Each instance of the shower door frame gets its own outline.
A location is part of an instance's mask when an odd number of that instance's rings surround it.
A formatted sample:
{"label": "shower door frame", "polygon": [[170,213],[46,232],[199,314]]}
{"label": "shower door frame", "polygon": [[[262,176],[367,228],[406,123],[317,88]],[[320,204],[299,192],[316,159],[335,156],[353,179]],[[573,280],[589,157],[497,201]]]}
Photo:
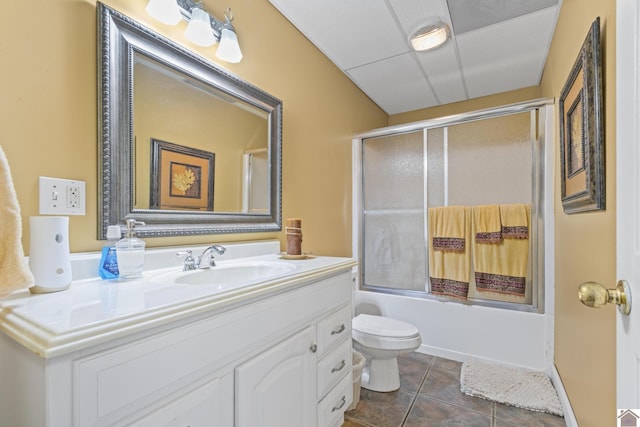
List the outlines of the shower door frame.
{"label": "shower door frame", "polygon": [[[549,152],[553,135],[554,118],[554,99],[537,99],[535,100],[426,120],[376,129],[356,135],[352,141],[352,167],[353,229],[352,256],[361,263],[357,276],[357,290],[369,291],[420,298],[528,312],[545,313],[545,268],[548,263],[551,251],[545,250],[546,242],[551,232],[549,225],[553,212],[553,182],[547,175],[554,170],[548,170],[550,157]],[[532,268],[532,303],[528,304],[480,299],[471,299],[464,301],[437,296],[427,292],[411,290],[364,285],[364,274],[363,243],[364,239],[363,172],[363,141],[372,138],[391,136],[410,132],[423,131],[426,145],[426,133],[429,129],[446,127],[458,124],[510,115],[525,112],[531,113],[530,130],[532,145],[532,168],[531,233],[536,235],[532,242],[531,254]],[[536,111],[539,115],[535,121]],[[427,207],[425,198],[425,212]]]}

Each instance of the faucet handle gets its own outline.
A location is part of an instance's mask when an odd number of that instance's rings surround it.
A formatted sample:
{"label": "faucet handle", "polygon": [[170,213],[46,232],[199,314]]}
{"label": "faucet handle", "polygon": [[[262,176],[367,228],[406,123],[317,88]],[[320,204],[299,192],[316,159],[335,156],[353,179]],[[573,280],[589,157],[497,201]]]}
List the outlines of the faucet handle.
{"label": "faucet handle", "polygon": [[180,251],[176,253],[176,256],[184,256],[183,265],[183,271],[191,271],[196,269],[196,261],[192,254],[192,250],[188,250],[184,251]]}

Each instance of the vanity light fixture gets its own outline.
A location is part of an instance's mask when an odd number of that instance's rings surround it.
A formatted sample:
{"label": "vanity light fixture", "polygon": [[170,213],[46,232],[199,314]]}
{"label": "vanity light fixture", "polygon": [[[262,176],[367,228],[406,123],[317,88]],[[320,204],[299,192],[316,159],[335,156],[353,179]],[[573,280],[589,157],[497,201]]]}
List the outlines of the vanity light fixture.
{"label": "vanity light fixture", "polygon": [[438,23],[421,28],[415,32],[413,36],[409,39],[414,50],[419,51],[424,51],[433,49],[440,46],[445,43],[449,36],[449,27],[444,23]]}
{"label": "vanity light fixture", "polygon": [[[175,13],[166,11],[178,10],[181,17],[188,21],[185,36],[194,43],[200,46],[207,47],[220,42],[216,55],[219,59],[232,63],[238,63],[243,57],[238,41],[237,34],[232,24],[233,16],[230,8],[225,9],[224,22],[209,14],[200,0],[149,0],[146,11],[154,18],[168,25],[176,25],[181,19],[175,20]],[[166,16],[173,16],[172,20]]]}
{"label": "vanity light fixture", "polygon": [[204,47],[213,46],[217,41],[212,29],[210,17],[201,2],[197,2],[191,10],[191,17],[185,31],[185,35],[189,40],[198,45]]}
{"label": "vanity light fixture", "polygon": [[175,0],[150,0],[146,7],[146,10],[149,15],[161,22],[168,25],[175,25],[179,23],[182,18],[182,15],[178,6]]}

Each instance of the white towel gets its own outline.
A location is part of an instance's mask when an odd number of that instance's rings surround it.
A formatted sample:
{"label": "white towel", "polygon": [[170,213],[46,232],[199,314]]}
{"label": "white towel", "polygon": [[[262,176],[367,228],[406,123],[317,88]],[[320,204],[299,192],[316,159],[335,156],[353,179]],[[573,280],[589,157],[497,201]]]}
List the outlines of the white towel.
{"label": "white towel", "polygon": [[30,287],[34,284],[34,280],[26,262],[21,241],[22,229],[20,210],[13,183],[8,162],[0,145],[0,272],[0,299],[16,290]]}

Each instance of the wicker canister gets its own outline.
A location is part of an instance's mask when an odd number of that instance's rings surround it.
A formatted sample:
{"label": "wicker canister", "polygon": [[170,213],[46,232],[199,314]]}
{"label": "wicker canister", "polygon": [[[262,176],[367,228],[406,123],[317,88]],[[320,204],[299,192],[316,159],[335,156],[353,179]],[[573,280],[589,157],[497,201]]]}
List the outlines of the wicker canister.
{"label": "wicker canister", "polygon": [[287,220],[286,230],[287,240],[287,255],[302,255],[301,246],[302,239],[301,224],[301,218],[291,218]]}

